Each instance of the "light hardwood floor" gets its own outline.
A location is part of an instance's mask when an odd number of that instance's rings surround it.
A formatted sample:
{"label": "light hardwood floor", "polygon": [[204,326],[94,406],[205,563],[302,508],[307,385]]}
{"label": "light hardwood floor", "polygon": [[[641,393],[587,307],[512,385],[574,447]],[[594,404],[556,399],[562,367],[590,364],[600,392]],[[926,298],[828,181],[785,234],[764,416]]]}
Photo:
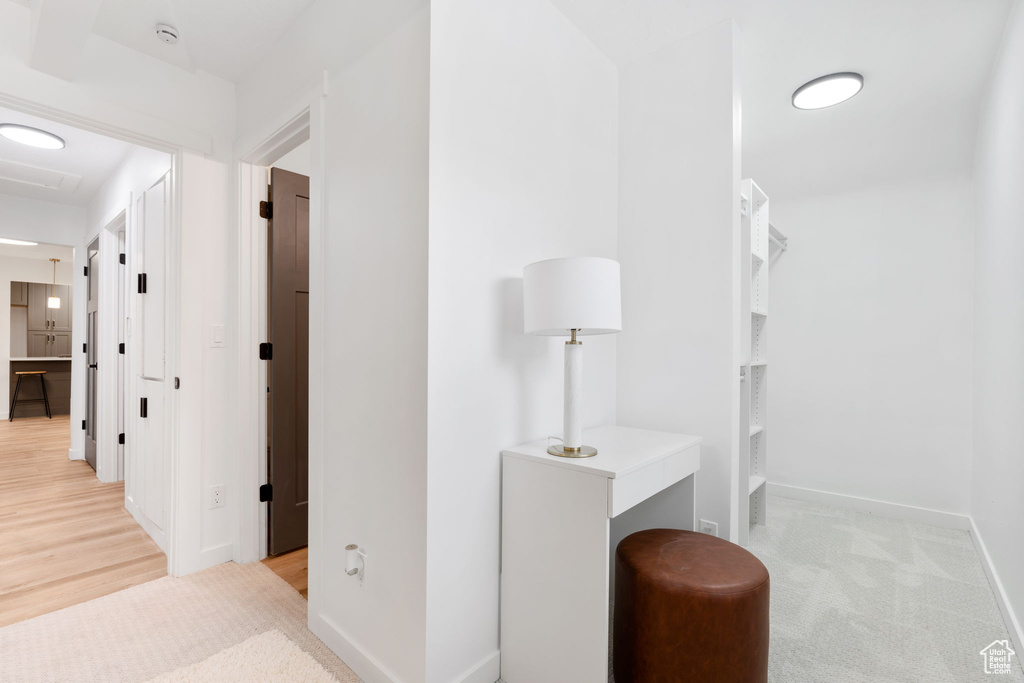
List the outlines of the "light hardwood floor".
{"label": "light hardwood floor", "polygon": [[304,597],[308,599],[308,548],[303,548],[285,554],[266,558],[262,562],[276,574],[287,582]]}
{"label": "light hardwood floor", "polygon": [[68,461],[69,435],[69,416],[14,419],[0,421],[0,627],[86,601],[166,575],[166,557],[124,508],[124,483],[102,484],[85,461]]}

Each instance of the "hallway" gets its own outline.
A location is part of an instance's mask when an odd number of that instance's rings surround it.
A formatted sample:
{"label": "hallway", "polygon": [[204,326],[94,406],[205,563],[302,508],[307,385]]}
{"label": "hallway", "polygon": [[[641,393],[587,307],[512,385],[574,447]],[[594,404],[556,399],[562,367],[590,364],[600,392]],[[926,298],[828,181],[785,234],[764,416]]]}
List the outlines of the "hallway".
{"label": "hallway", "polygon": [[0,627],[74,605],[164,576],[166,572],[166,557],[124,508],[124,482],[101,484],[86,461],[68,461],[69,416],[0,421]]}

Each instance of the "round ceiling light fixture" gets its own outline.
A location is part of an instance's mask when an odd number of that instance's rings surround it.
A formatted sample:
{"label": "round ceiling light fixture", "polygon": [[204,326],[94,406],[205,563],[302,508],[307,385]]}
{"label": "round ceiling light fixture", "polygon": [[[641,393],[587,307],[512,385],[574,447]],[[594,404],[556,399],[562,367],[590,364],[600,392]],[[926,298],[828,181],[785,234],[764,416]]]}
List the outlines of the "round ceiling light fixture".
{"label": "round ceiling light fixture", "polygon": [[65,148],[65,140],[49,132],[28,126],[10,123],[1,123],[0,128],[0,135],[13,141],[38,148],[54,150]]}
{"label": "round ceiling light fixture", "polygon": [[799,109],[809,110],[825,108],[844,102],[859,93],[863,87],[863,75],[853,72],[841,72],[831,74],[814,79],[801,86],[793,93],[792,100],[793,106]]}

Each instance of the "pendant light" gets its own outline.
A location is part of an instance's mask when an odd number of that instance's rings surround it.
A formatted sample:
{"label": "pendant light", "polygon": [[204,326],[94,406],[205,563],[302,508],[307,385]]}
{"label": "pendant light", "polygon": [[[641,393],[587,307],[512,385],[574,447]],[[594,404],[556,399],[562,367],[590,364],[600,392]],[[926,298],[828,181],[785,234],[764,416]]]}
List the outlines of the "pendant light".
{"label": "pendant light", "polygon": [[47,307],[51,309],[59,309],[61,306],[61,299],[55,295],[56,277],[56,264],[61,260],[56,258],[51,258],[49,259],[53,264],[53,283],[51,287],[51,295],[48,299],[47,303]]}

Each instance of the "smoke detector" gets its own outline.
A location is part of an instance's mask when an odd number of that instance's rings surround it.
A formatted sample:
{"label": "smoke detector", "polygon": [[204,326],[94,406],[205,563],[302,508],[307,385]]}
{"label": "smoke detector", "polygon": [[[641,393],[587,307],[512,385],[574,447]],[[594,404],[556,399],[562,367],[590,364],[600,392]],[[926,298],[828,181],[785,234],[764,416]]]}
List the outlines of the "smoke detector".
{"label": "smoke detector", "polygon": [[161,23],[156,25],[156,36],[163,42],[173,45],[177,43],[179,38],[178,31],[174,26]]}

